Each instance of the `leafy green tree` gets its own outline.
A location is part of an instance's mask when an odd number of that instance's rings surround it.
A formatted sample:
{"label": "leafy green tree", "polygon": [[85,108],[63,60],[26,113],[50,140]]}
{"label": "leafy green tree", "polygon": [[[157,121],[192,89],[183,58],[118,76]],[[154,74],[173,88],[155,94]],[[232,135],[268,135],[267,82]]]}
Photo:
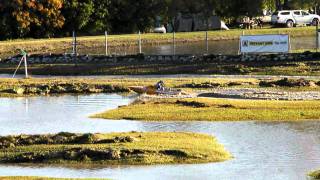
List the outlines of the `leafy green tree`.
{"label": "leafy green tree", "polygon": [[272,12],[277,10],[277,6],[275,2],[275,0],[264,0],[263,3],[262,8],[265,10],[273,11]]}
{"label": "leafy green tree", "polygon": [[263,4],[263,0],[254,0],[256,1],[248,0],[236,0],[238,1],[230,0],[217,0],[218,7],[217,10],[218,15],[229,18],[237,18],[237,17],[245,15],[250,16],[254,16],[261,15],[262,11]]}
{"label": "leafy green tree", "polygon": [[54,35],[54,33],[57,29],[61,28],[64,22],[64,18],[61,14],[60,9],[62,8],[63,0],[27,0],[29,1],[21,0],[10,0],[12,1],[0,0],[0,22],[2,26],[0,33],[3,38],[19,38],[28,36],[37,37],[49,36]]}
{"label": "leafy green tree", "polygon": [[93,0],[64,0],[64,6],[62,10],[63,15],[66,19],[65,24],[63,28],[63,31],[70,33],[74,30],[76,31],[80,31],[87,25],[90,20],[90,18],[94,11],[94,5]]}
{"label": "leafy green tree", "polygon": [[320,0],[271,0],[274,1],[275,6],[277,10],[290,9],[312,9],[320,5]]}
{"label": "leafy green tree", "polygon": [[61,9],[63,4],[63,0],[37,0],[39,1],[35,1],[34,7],[32,12],[33,14],[34,20],[32,24],[30,26],[30,31],[29,36],[36,37],[47,37],[54,36],[56,31],[61,28],[64,24],[65,20],[61,13]]}
{"label": "leafy green tree", "polygon": [[13,11],[13,7],[11,5],[10,1],[2,0],[0,0],[0,38],[1,39],[11,38],[16,37],[16,29],[14,23],[14,19],[11,13]]}
{"label": "leafy green tree", "polygon": [[165,4],[160,0],[142,0],[138,1],[134,1],[136,2],[135,4],[136,6],[134,15],[132,20],[135,22],[136,22],[136,30],[138,30],[143,31],[141,32],[147,31],[154,26],[155,22],[155,19],[157,15],[161,14],[162,10],[163,12],[164,6]]}
{"label": "leafy green tree", "polygon": [[166,0],[165,3],[165,8],[162,16],[165,21],[165,23],[172,23],[174,19],[178,16],[179,13],[186,14],[199,14],[199,13],[203,14],[205,19],[208,19],[208,17],[212,16],[214,11],[216,7],[216,0],[199,0],[195,1],[183,0]]}
{"label": "leafy green tree", "polygon": [[110,31],[109,16],[109,10],[111,2],[111,0],[93,0],[93,5],[94,11],[91,15],[89,21],[85,27],[84,30],[85,30],[91,34],[95,34],[103,32],[107,30],[108,31]]}
{"label": "leafy green tree", "polygon": [[291,9],[313,9],[318,5],[320,4],[320,0],[291,0],[290,2],[286,2],[288,3],[288,7]]}
{"label": "leafy green tree", "polygon": [[144,32],[149,30],[153,26],[155,22],[155,17],[161,13],[165,7],[164,1],[160,0],[139,0],[135,1],[125,0],[120,1],[118,0],[112,0],[110,5],[109,12],[109,21],[112,32],[121,33],[127,33],[140,31]]}
{"label": "leafy green tree", "polygon": [[146,32],[150,30],[155,24],[155,20],[157,16],[161,16],[164,23],[172,23],[179,13],[188,14],[196,14],[200,13],[204,15],[204,18],[211,16],[214,12],[224,19],[233,20],[243,15],[254,16],[261,15],[263,9],[274,11],[284,9],[308,9],[312,10],[317,9],[320,13],[320,0],[222,0],[199,0],[195,1],[191,0],[0,0],[0,39],[13,38],[36,37],[34,38],[42,37],[61,36],[70,34],[74,30],[83,33],[97,34],[107,30],[113,33],[130,33],[139,31]]}

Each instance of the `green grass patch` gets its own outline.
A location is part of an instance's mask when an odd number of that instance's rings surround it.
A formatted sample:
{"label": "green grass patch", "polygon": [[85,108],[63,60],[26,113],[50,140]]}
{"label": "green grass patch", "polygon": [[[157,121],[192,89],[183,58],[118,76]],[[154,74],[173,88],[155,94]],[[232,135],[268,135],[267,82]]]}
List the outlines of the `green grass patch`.
{"label": "green grass patch", "polygon": [[311,172],[307,175],[310,177],[314,179],[320,179],[320,170],[318,170],[316,171]]}
{"label": "green grass patch", "polygon": [[[0,42],[0,54],[16,52],[16,48],[22,48],[34,53],[37,52],[64,51],[70,49],[71,45],[72,37],[68,37],[66,38],[36,39],[22,39],[3,41]],[[247,35],[266,34],[290,34],[291,37],[306,36],[315,36],[315,27],[299,27],[297,28],[278,28],[256,29],[249,30],[237,29],[233,29],[229,31],[209,31],[209,40],[213,41],[226,40],[230,40],[239,39],[239,37],[243,32]],[[133,46],[137,45],[138,34],[125,34],[123,35],[109,35],[109,46],[112,47],[129,46]],[[153,45],[164,44],[168,44],[172,42],[172,33],[164,34],[158,34],[150,33],[148,34],[143,34],[142,39],[144,44]],[[85,36],[83,37],[78,37],[79,47],[87,48],[88,47],[92,48],[103,47],[104,43],[104,36]],[[177,43],[185,43],[199,41],[203,41],[205,38],[205,32],[182,32],[180,33],[176,33],[176,39]]]}
{"label": "green grass patch", "polygon": [[[128,63],[124,64],[120,63],[95,63],[73,64],[33,64],[29,65],[28,70],[31,75],[149,75],[188,74],[209,74],[232,75],[287,75],[291,76],[300,75],[320,75],[320,65],[319,61],[316,60],[312,61],[278,61],[256,62],[223,62],[201,63],[184,64],[182,63],[152,63],[146,64],[142,62],[136,63]],[[0,63],[0,73],[9,74],[13,74],[16,68],[17,64],[10,64]],[[19,74],[24,74],[24,69],[20,67]]]}
{"label": "green grass patch", "polygon": [[[207,35],[212,36],[210,39],[219,40],[224,40],[227,38],[238,38],[243,32],[248,35],[265,34],[289,34],[293,37],[300,36],[315,35],[315,27],[299,27],[295,28],[277,28],[255,29],[248,30],[238,29],[232,29],[228,31],[219,31],[221,30],[213,31],[209,31]],[[47,42],[47,43],[54,42],[64,42],[71,41],[72,37],[68,37],[64,38],[39,39],[18,39],[14,40],[0,41],[0,45],[11,45],[26,44],[28,43],[33,44]],[[201,38],[202,41],[205,36],[205,32],[180,32],[176,33],[176,40],[183,39],[188,39],[192,38],[194,39]],[[124,34],[122,35],[109,35],[108,37],[112,44],[113,43],[119,41],[125,41],[132,40],[136,41],[138,38],[138,34]],[[146,40],[167,40],[172,39],[172,33],[163,34],[153,33],[149,33],[147,34],[142,34],[142,38]],[[105,36],[81,36],[83,37],[78,37],[78,41],[95,41],[99,40],[104,41]]]}
{"label": "green grass patch", "polygon": [[[109,77],[111,78],[38,78],[20,79],[0,78],[0,88],[19,86],[39,85],[43,85],[48,84],[48,85],[59,84],[73,84],[80,83],[78,84],[84,83],[88,84],[101,85],[109,84],[127,87],[128,86],[143,86],[152,85],[158,82],[160,78],[133,78],[127,77],[123,78],[119,77],[120,78],[115,78]],[[176,87],[181,86],[185,84],[192,83],[202,83],[206,82],[215,83],[225,86],[229,83],[234,82],[240,83],[244,83],[259,84],[259,79],[249,78],[211,78],[183,77],[181,78],[162,78],[168,87]]]}
{"label": "green grass patch", "polygon": [[[111,78],[40,78],[18,79],[0,78],[0,97],[16,97],[28,95],[42,95],[74,93],[82,94],[95,93],[122,93],[127,91],[129,86],[147,86],[156,84],[161,79],[159,78],[133,78],[127,77],[123,78],[119,77],[115,78],[109,77]],[[170,88],[178,88],[188,92],[211,91],[209,90],[217,87],[226,88],[260,88],[273,90],[290,91],[320,91],[320,86],[310,87],[307,86],[303,87],[260,87],[259,84],[261,80],[253,78],[208,78],[185,77],[181,78],[161,78],[164,81],[166,86]],[[20,94],[18,93],[19,89],[23,89],[24,93]],[[195,88],[202,85],[205,88]],[[319,82],[315,78],[314,82]],[[207,85],[213,85],[211,87]]]}
{"label": "green grass patch", "polygon": [[114,120],[122,119],[152,121],[290,121],[313,120],[318,120],[320,117],[320,111],[316,107],[320,107],[320,101],[279,101],[257,100],[244,100],[218,99],[195,98],[193,99],[184,99],[185,103],[178,102],[182,100],[170,99],[165,99],[145,101],[139,101],[123,107],[92,116],[93,118],[116,119]]}
{"label": "green grass patch", "polygon": [[4,146],[0,150],[0,163],[43,163],[69,165],[88,165],[92,164],[111,165],[142,165],[161,164],[200,163],[218,162],[230,159],[231,155],[212,136],[201,134],[189,133],[149,132],[145,133],[139,132],[132,132],[128,133],[93,134],[75,135],[77,134],[64,133],[55,135],[4,137],[2,139]]}
{"label": "green grass patch", "polygon": [[[147,86],[156,84],[159,80],[159,78],[141,78],[143,79],[135,78],[99,78],[95,79],[91,78],[44,78],[14,79],[10,79],[0,78],[0,97],[17,97],[27,95],[39,95],[39,93],[32,94],[28,93],[18,94],[18,89],[30,89],[31,87],[37,91],[42,92],[43,88],[45,91],[48,87],[67,86],[74,87],[70,90],[77,88],[79,93],[84,93],[86,92],[81,90],[84,88],[91,87],[95,86],[100,88],[104,86],[121,87],[118,92],[113,87],[114,93],[120,93],[121,89],[125,89],[130,86]],[[195,83],[201,83],[205,82],[214,83],[220,84],[222,86],[226,86],[230,83],[244,83],[247,85],[240,85],[243,87],[249,86],[251,87],[256,86],[253,84],[258,84],[258,80],[254,79],[242,79],[234,78],[236,79],[202,78],[161,78],[164,80],[167,87],[176,88],[180,88],[186,84]],[[188,91],[196,91],[199,89],[183,88],[183,90]],[[59,94],[68,93],[68,91],[62,91],[59,93],[46,93],[49,94]],[[70,91],[69,93],[75,93]]]}

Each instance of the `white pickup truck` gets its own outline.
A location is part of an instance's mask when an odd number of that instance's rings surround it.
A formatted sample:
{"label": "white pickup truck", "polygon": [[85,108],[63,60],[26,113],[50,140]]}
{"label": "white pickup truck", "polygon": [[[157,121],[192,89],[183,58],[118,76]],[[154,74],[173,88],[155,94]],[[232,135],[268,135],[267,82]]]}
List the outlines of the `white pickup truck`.
{"label": "white pickup truck", "polygon": [[271,20],[272,24],[281,24],[285,25],[290,28],[296,25],[316,25],[319,23],[320,17],[320,16],[315,14],[311,14],[306,11],[302,10],[285,10],[281,11],[278,11],[272,14]]}

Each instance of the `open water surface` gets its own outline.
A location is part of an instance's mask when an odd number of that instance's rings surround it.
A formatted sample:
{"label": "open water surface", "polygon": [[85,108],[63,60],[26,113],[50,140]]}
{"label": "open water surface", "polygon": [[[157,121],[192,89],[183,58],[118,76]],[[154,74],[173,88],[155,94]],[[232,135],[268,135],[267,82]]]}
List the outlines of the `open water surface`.
{"label": "open water surface", "polygon": [[135,121],[91,119],[87,116],[109,109],[113,109],[131,102],[135,97],[127,97],[115,94],[96,94],[98,95],[64,96],[55,96],[16,98],[0,98],[0,135],[21,134],[38,134],[55,133],[63,131],[82,133],[140,131],[184,131],[202,133],[213,135],[232,153],[235,158],[227,162],[193,165],[166,165],[144,166],[115,166],[80,168],[71,168],[51,166],[24,166],[0,165],[0,176],[40,176],[86,178],[92,177],[99,178],[124,179],[182,179],[235,179],[239,180],[258,179],[295,180],[306,179],[306,174],[311,170],[320,168],[320,122],[299,122],[277,123],[270,122],[266,123],[256,122],[143,122]]}

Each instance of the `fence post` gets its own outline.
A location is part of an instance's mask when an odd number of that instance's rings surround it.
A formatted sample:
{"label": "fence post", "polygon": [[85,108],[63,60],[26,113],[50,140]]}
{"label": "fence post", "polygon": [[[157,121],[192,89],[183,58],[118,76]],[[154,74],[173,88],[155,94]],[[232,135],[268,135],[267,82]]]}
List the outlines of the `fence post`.
{"label": "fence post", "polygon": [[208,36],[208,31],[206,31],[205,37],[206,35],[205,39],[206,43],[206,52],[208,55],[209,51],[209,47]]}
{"label": "fence post", "polygon": [[243,56],[242,52],[241,51],[241,45],[242,47],[241,40],[241,36],[244,36],[245,34],[244,30],[242,30],[242,33],[239,38],[239,44],[238,55],[242,55]]}
{"label": "fence post", "polygon": [[[241,55],[241,59],[243,59],[245,54],[243,53],[242,52],[241,45],[242,47],[241,40],[241,36],[239,39],[239,54]],[[242,36],[245,36],[245,32],[243,29],[242,34]]]}
{"label": "fence post", "polygon": [[142,54],[142,42],[141,37],[141,33],[139,30],[139,39],[138,43],[139,47],[139,54]]}
{"label": "fence post", "polygon": [[289,48],[289,52],[287,53],[291,53],[292,49],[291,42],[291,36],[289,32],[288,36]]}
{"label": "fence post", "polygon": [[76,33],[77,32],[73,31],[73,44],[72,42],[73,48],[73,55],[76,56],[77,56],[77,40]]}
{"label": "fence post", "polygon": [[108,56],[108,33],[109,32],[105,31],[105,55]]}
{"label": "fence post", "polygon": [[173,42],[173,55],[175,56],[176,55],[176,51],[175,46],[176,48],[175,35],[175,31],[173,31],[173,40],[172,38]]}
{"label": "fence post", "polygon": [[319,37],[320,39],[319,34],[319,21],[316,25],[316,52],[318,52],[319,48]]}
{"label": "fence post", "polygon": [[24,54],[23,56],[24,60],[25,70],[25,78],[28,78],[28,74],[27,63],[27,54]]}

